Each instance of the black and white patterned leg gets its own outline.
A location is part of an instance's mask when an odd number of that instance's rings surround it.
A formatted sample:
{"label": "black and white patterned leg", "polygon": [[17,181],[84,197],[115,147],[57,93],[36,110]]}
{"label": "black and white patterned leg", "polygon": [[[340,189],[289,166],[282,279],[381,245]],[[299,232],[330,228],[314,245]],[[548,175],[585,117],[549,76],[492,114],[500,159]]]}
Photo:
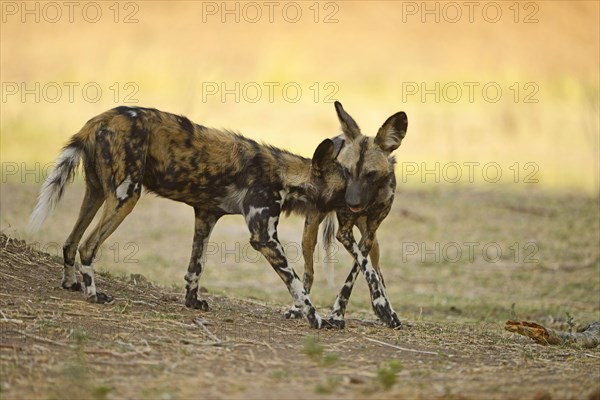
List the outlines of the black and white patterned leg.
{"label": "black and white patterned leg", "polygon": [[347,305],[353,288],[353,286],[360,271],[360,266],[355,262],[342,288],[336,298],[328,321],[333,325],[341,329],[345,328],[345,323],[344,319]]}
{"label": "black and white patterned leg", "polygon": [[294,305],[308,321],[311,327],[318,329],[328,326],[317,313],[302,282],[288,262],[283,248],[277,236],[277,228],[279,219],[281,199],[278,193],[266,193],[262,191],[249,191],[246,196],[247,203],[244,207],[244,215],[251,234],[250,243],[253,248],[261,253],[267,260],[286,285],[292,297]]}
{"label": "black and white patterned leg", "polygon": [[302,319],[303,317],[302,311],[296,305],[292,305],[289,309],[284,312],[283,316],[287,319]]}
{"label": "black and white patterned leg", "polygon": [[218,219],[218,216],[200,211],[202,210],[195,209],[195,228],[192,251],[187,273],[185,274],[186,288],[185,303],[186,307],[206,311],[210,309],[207,301],[198,298],[199,280],[203,270],[203,265],[205,261],[205,253],[211,231]]}
{"label": "black and white patterned leg", "polygon": [[115,300],[113,297],[104,293],[97,291],[95,283],[94,270],[92,265],[81,265],[81,272],[84,285],[84,292],[87,302],[102,304],[111,303]]}
{"label": "black and white patterned leg", "polygon": [[76,269],[75,265],[67,265],[65,262],[63,265],[63,273],[61,283],[61,287],[68,290],[75,291],[81,291],[82,287],[80,283],[78,282],[76,273]]}
{"label": "black and white patterned leg", "polygon": [[[361,271],[366,278],[370,291],[372,304],[375,314],[385,323],[390,327],[395,329],[401,327],[401,323],[397,315],[393,309],[387,297],[386,291],[377,273],[369,261],[367,255],[371,248],[370,237],[368,243],[363,243],[363,251],[356,242],[353,236],[352,231],[353,222],[350,220],[346,220],[338,215],[340,222],[340,229],[338,232],[337,237],[354,259],[355,263],[350,274],[345,283],[339,296],[339,305],[335,306],[332,315],[332,320],[343,319],[343,313],[353,285],[356,278],[356,267],[359,266]],[[341,315],[334,314],[337,310]]]}

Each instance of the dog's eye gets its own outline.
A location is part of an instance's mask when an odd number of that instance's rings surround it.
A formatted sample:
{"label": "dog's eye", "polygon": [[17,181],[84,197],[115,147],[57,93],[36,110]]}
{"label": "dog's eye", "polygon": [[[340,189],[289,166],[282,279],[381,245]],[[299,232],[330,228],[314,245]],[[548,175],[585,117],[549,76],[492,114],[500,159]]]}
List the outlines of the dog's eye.
{"label": "dog's eye", "polygon": [[367,179],[372,180],[376,179],[377,175],[377,172],[375,171],[368,171],[365,175]]}

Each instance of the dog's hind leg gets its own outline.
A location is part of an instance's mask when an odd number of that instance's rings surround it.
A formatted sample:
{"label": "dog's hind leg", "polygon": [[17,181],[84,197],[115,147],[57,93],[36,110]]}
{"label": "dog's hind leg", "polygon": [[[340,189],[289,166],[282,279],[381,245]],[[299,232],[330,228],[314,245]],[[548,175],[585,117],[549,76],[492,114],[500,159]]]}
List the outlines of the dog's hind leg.
{"label": "dog's hind leg", "polygon": [[302,249],[304,261],[304,271],[303,282],[307,293],[310,293],[314,278],[314,251],[316,246],[319,226],[327,214],[324,213],[316,213],[307,215],[304,226],[302,241]]}
{"label": "dog's hind leg", "polygon": [[102,215],[98,224],[79,248],[79,252],[82,265],[81,272],[85,288],[85,294],[88,301],[98,303],[104,303],[112,301],[112,297],[96,291],[94,276],[93,261],[100,246],[119,225],[132,210],[140,197],[146,157],[149,141],[149,132],[144,129],[141,120],[122,119],[114,122],[114,131],[107,128],[103,129],[96,134],[95,161],[95,169],[99,182],[102,186],[106,201]]}
{"label": "dog's hind leg", "polygon": [[77,280],[75,264],[75,260],[78,246],[82,236],[104,201],[104,194],[102,188],[95,186],[93,182],[88,179],[86,183],[86,190],[78,218],[70,234],[66,240],[63,246],[64,270],[61,284],[63,288],[77,291],[81,290],[81,285]]}
{"label": "dog's hind leg", "polygon": [[94,275],[93,262],[98,250],[101,245],[114,231],[131,211],[139,198],[139,193],[131,196],[128,199],[121,201],[111,194],[108,196],[102,216],[98,224],[85,241],[79,248],[81,263],[81,272],[85,288],[86,299],[90,302],[97,303],[106,303],[112,301],[112,297],[100,292],[96,291]]}

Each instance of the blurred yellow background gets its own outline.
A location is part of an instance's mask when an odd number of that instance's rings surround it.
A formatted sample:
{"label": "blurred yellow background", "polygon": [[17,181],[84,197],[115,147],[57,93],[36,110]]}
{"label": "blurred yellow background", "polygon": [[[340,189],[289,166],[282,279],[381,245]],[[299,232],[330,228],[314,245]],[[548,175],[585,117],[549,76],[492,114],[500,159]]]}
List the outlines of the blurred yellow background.
{"label": "blurred yellow background", "polygon": [[[339,132],[332,101],[338,98],[366,133],[372,135],[388,116],[403,109],[410,118],[407,138],[398,152],[400,180],[405,184],[435,183],[436,174],[422,175],[423,169],[438,169],[439,181],[453,181],[456,171],[442,170],[450,161],[458,164],[463,175],[460,181],[468,184],[466,163],[476,163],[473,180],[485,186],[496,178],[482,175],[485,165],[496,162],[502,173],[500,181],[516,187],[529,187],[525,180],[530,173],[537,187],[598,193],[599,73],[600,69],[599,6],[598,1],[492,2],[404,2],[164,2],[75,2],[71,9],[62,3],[28,2],[3,2],[1,33],[1,157],[3,163],[52,162],[63,144],[91,117],[120,104],[147,106],[185,115],[203,125],[235,129],[248,136],[310,157],[320,140]],[[3,182],[22,176],[3,169]]]}

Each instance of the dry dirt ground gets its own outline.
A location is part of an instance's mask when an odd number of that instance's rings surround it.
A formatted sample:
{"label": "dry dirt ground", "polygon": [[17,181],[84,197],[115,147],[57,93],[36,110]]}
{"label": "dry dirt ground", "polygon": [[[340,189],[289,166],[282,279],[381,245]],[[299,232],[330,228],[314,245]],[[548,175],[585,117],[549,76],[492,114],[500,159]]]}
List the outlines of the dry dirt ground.
{"label": "dry dirt ground", "polygon": [[159,398],[454,398],[468,399],[485,398],[599,398],[600,349],[540,346],[504,331],[499,323],[472,324],[445,322],[407,321],[411,326],[399,331],[389,330],[374,320],[372,314],[353,315],[345,330],[311,330],[304,321],[287,321],[280,316],[284,306],[205,293],[212,308],[206,313],[185,309],[180,291],[157,286],[136,275],[126,279],[103,273],[97,284],[118,298],[114,304],[101,306],[86,303],[80,294],[59,289],[60,259],[31,249],[25,243],[2,234],[0,238],[0,333],[1,399],[48,398]]}

